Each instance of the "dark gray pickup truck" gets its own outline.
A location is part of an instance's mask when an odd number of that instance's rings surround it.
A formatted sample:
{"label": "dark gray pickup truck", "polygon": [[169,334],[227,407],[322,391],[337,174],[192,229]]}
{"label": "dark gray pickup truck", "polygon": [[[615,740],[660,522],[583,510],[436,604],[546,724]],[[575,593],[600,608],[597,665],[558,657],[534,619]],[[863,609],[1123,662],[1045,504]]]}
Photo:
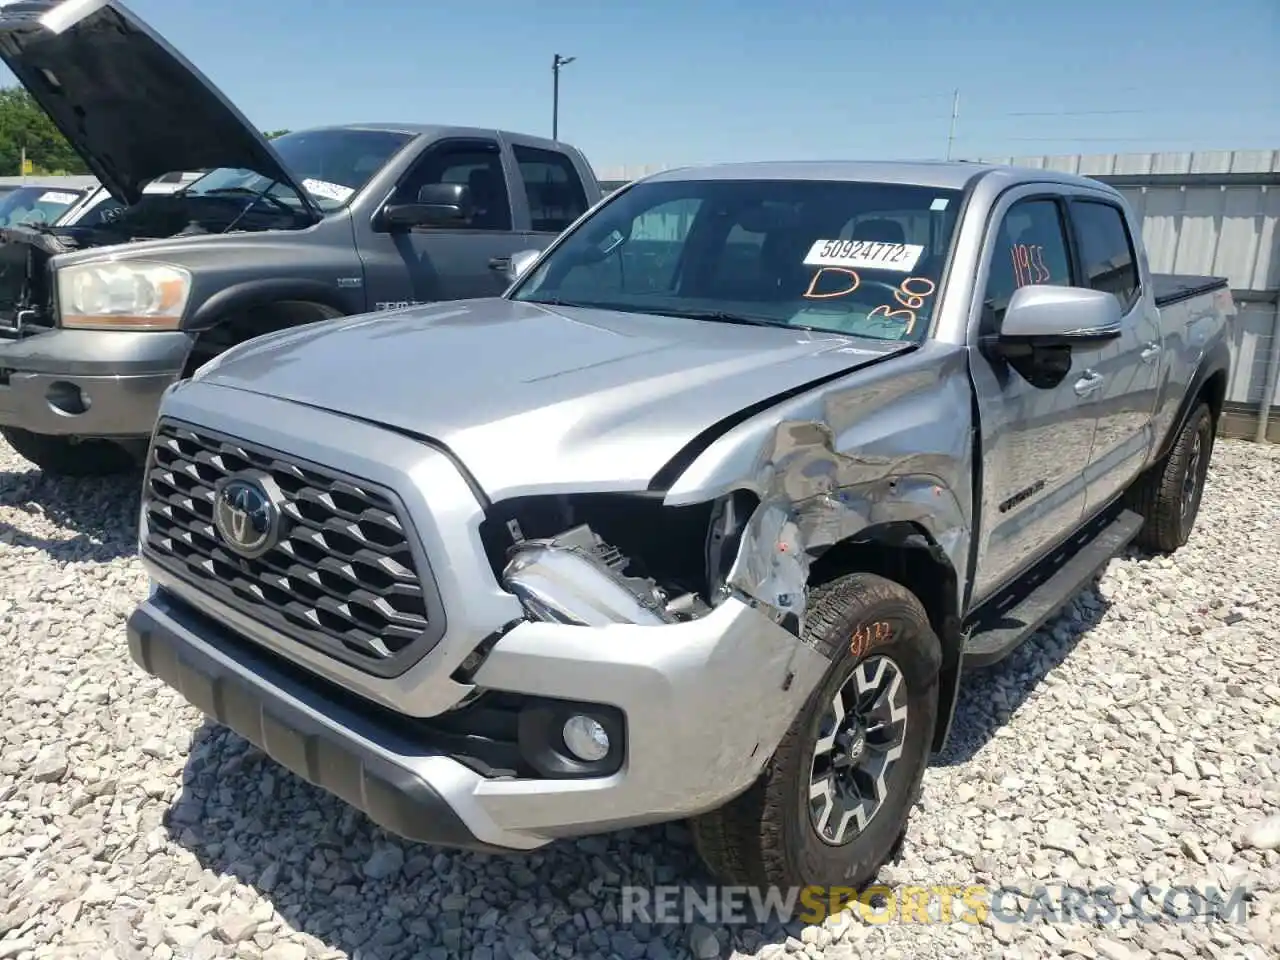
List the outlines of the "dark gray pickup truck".
{"label": "dark gray pickup truck", "polygon": [[[601,198],[600,188],[583,154],[564,144],[498,130],[404,124],[364,124],[302,131],[269,142],[195,67],[121,4],[104,0],[8,3],[0,12],[0,57],[39,102],[120,205],[109,214],[65,227],[0,228],[0,431],[17,451],[50,473],[93,475],[127,469],[146,446],[164,389],[232,345],[260,334],[335,317],[501,293],[511,281],[511,255],[541,249]],[[170,195],[142,193],[149,180],[180,170],[209,170],[207,175]]]}

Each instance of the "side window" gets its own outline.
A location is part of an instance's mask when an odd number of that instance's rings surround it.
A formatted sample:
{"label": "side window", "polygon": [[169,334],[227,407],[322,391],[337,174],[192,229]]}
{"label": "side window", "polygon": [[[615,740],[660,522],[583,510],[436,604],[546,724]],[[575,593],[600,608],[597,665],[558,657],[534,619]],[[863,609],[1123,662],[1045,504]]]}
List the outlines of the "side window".
{"label": "side window", "polygon": [[994,332],[1003,320],[1004,312],[1015,290],[1033,284],[1067,286],[1072,283],[1067,241],[1059,203],[1046,199],[1018,201],[1007,211],[997,231],[984,300],[982,333]]}
{"label": "side window", "polygon": [[[611,292],[662,292],[671,290],[684,242],[702,202],[698,199],[680,199],[650,207],[634,219],[630,237],[603,259],[573,267],[566,275],[560,287],[561,291],[604,294]],[[607,247],[612,241],[605,236],[601,242]]]}
{"label": "side window", "polygon": [[528,200],[531,219],[531,229],[536,232],[559,233],[573,223],[587,208],[586,194],[579,175],[568,157],[560,153],[516,145],[513,149]]}
{"label": "side window", "polygon": [[1092,289],[1112,293],[1126,312],[1136,304],[1140,285],[1133,246],[1122,212],[1111,204],[1088,201],[1074,201],[1071,206],[1072,217],[1076,230],[1085,280]]}
{"label": "side window", "polygon": [[507,232],[512,229],[511,209],[499,149],[496,143],[444,145],[428,151],[400,182],[393,195],[393,203],[416,203],[419,190],[428,183],[459,183],[469,186],[475,213],[469,228]]}

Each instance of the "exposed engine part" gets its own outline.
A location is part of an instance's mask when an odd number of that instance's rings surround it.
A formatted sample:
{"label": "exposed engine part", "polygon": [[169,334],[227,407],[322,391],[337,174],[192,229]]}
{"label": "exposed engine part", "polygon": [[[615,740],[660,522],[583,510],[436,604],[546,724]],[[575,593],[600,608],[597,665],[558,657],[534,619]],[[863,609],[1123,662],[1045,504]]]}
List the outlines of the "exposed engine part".
{"label": "exposed engine part", "polygon": [[653,580],[624,575],[631,561],[583,523],[550,539],[526,540],[511,547],[503,578],[505,586],[519,597],[529,615],[539,620],[591,626],[624,623],[647,625],[667,624],[700,615],[708,609],[697,596],[688,593],[669,601],[665,592]]}

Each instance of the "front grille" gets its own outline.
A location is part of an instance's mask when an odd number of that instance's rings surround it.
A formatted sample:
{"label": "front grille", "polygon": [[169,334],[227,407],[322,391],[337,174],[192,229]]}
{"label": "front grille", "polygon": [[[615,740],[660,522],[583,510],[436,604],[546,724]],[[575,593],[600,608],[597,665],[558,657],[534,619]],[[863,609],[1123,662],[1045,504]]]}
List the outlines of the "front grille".
{"label": "front grille", "polygon": [[[431,574],[412,548],[412,533],[395,495],[365,481],[241,440],[166,419],[158,425],[150,452],[144,490],[146,536],[142,548],[153,561],[204,592],[268,626],[370,672],[392,676],[423,655],[444,633],[444,618]],[[215,484],[234,475],[267,477],[282,493],[279,539],[264,555],[249,560],[227,547],[214,525]]]}

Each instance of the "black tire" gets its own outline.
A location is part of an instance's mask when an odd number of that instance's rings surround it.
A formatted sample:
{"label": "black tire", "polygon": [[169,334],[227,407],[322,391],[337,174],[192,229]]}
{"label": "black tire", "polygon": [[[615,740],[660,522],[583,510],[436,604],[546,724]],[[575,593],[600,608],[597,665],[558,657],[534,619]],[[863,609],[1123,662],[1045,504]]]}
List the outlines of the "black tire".
{"label": "black tire", "polygon": [[1133,542],[1140,547],[1153,552],[1172,553],[1186,543],[1194,527],[1202,496],[1215,438],[1213,417],[1208,404],[1200,403],[1192,412],[1168,455],[1139,478],[1129,492],[1127,505],[1144,518],[1144,524]]}
{"label": "black tire", "polygon": [[111,441],[100,439],[79,440],[67,437],[37,434],[18,428],[6,427],[0,429],[5,439],[16,452],[39,467],[48,475],[71,477],[98,477],[126,473],[137,468],[137,460],[125,448]]}
{"label": "black tire", "polygon": [[[708,869],[726,884],[798,887],[814,885],[862,889],[895,852],[920,793],[922,778],[929,758],[937,713],[941,648],[922,606],[913,594],[900,585],[876,575],[857,573],[840,578],[810,592],[805,637],[832,660],[828,671],[791,726],[759,780],[749,790],[721,808],[695,818],[691,823],[696,848]],[[906,718],[892,725],[901,731],[901,754],[883,778],[885,789],[878,807],[854,835],[838,847],[820,837],[810,804],[820,804],[831,814],[827,799],[810,800],[810,786],[815,782],[815,752],[837,693],[853,682],[855,670],[876,675],[894,667],[905,689]],[[875,624],[889,624],[877,638]],[[875,743],[869,734],[863,743]]]}

